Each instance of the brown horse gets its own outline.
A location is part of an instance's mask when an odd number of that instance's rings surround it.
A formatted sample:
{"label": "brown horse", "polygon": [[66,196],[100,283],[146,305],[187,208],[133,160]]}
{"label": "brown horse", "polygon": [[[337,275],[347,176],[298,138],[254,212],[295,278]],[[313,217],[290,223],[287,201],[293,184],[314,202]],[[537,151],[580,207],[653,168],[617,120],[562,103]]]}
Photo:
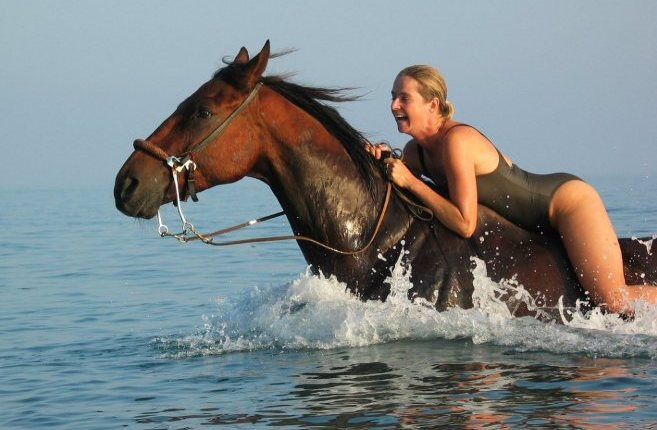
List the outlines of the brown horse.
{"label": "brown horse", "polygon": [[[564,306],[574,306],[577,300],[586,298],[569,263],[558,237],[528,232],[510,223],[486,207],[480,206],[477,230],[470,240],[461,238],[436,221],[425,221],[414,217],[401,193],[388,194],[388,184],[380,165],[364,151],[365,138],[342,118],[335,109],[323,103],[353,100],[340,90],[306,87],[291,83],[280,77],[263,77],[270,56],[269,41],[253,59],[243,47],[233,62],[220,70],[187,99],[145,140],[136,140],[134,151],[117,174],[114,192],[117,208],[127,216],[153,218],[161,205],[185,197],[174,183],[171,168],[185,171],[185,161],[192,160],[194,177],[180,176],[180,190],[207,189],[216,185],[234,182],[246,176],[254,177],[268,184],[280,203],[295,235],[304,236],[339,250],[360,250],[354,253],[338,253],[310,241],[299,241],[298,245],[307,261],[316,271],[334,275],[361,298],[385,300],[391,288],[385,281],[391,266],[404,251],[403,261],[411,270],[409,298],[424,297],[440,311],[452,306],[471,307],[473,289],[472,256],[485,262],[489,277],[495,280],[514,279],[530,293],[541,307],[554,308],[562,296]],[[644,245],[634,240],[621,239],[628,283],[656,284],[657,278],[657,255],[652,255]],[[515,315],[536,314],[508,293],[501,298]],[[180,156],[169,167],[170,154]]]}

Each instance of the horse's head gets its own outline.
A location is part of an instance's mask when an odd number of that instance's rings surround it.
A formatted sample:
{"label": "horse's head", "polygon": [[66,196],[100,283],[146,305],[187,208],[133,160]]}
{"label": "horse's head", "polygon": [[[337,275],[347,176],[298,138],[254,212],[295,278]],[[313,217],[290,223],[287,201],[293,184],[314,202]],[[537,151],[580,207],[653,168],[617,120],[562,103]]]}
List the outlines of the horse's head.
{"label": "horse's head", "polygon": [[[260,80],[270,56],[268,40],[261,52],[250,60],[246,49],[242,47],[233,62],[219,72],[190,96],[145,140],[138,139],[135,143],[135,149],[117,174],[114,191],[116,206],[124,214],[135,217],[148,218],[155,216],[160,206],[176,199],[176,189],[173,185],[172,168],[178,168],[182,172],[193,172],[195,186],[198,192],[218,184],[233,182],[251,174],[263,151],[257,129],[249,126],[255,117],[253,106]],[[180,174],[181,189],[185,189],[190,181]],[[192,161],[183,168],[182,164],[188,159]]]}

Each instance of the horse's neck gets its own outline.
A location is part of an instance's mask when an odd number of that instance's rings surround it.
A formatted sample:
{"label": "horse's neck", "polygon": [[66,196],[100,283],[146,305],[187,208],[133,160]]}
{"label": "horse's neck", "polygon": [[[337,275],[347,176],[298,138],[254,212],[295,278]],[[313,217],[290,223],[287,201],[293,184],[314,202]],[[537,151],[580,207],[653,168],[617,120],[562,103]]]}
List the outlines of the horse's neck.
{"label": "horse's neck", "polygon": [[264,129],[262,135],[265,142],[259,171],[253,172],[268,183],[285,211],[294,233],[308,236],[333,246],[348,249],[361,243],[370,232],[380,209],[384,189],[383,180],[373,198],[365,180],[341,143],[321,125],[319,121],[301,108],[272,91],[264,90],[260,97],[261,110],[271,113],[261,118]]}
{"label": "horse's neck", "polygon": [[271,188],[286,212],[294,232],[305,235],[330,243],[335,246],[350,247],[361,242],[369,233],[374,223],[380,204],[373,198],[355,165],[345,151],[333,137],[325,135],[317,135],[316,139],[299,144],[286,143],[282,146],[280,162],[273,167],[273,175],[269,179]]}

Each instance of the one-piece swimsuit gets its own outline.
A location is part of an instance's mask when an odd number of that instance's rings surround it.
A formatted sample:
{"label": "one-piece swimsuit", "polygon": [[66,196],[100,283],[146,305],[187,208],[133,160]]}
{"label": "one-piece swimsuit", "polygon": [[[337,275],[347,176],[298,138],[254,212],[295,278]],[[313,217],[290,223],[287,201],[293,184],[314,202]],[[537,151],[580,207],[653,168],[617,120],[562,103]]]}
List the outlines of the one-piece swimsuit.
{"label": "one-piece swimsuit", "polygon": [[[498,164],[495,170],[490,173],[476,176],[478,202],[490,208],[519,226],[529,230],[538,231],[544,231],[551,228],[549,218],[549,209],[552,198],[557,189],[566,182],[573,180],[581,180],[577,176],[566,173],[536,174],[525,171],[514,164],[509,165],[499,150],[495,147],[499,157]],[[424,151],[418,144],[418,153],[423,175],[433,180],[433,176],[429,174],[424,158]],[[458,124],[451,127],[443,133],[444,137],[453,127],[462,126],[472,127],[466,124]],[[479,132],[483,136],[490,141],[486,136]]]}

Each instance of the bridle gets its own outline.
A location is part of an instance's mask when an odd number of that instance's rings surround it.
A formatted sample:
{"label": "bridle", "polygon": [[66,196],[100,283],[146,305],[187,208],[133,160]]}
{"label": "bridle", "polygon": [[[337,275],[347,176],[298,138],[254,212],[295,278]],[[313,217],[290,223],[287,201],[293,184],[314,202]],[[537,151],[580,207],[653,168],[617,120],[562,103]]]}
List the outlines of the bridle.
{"label": "bridle", "polygon": [[[194,155],[218,138],[238,115],[243,112],[256,96],[263,83],[259,82],[237,108],[206,137],[201,141],[191,146],[186,152],[179,156],[173,156],[146,139],[136,139],[133,144],[135,150],[140,150],[166,163],[170,168],[175,189],[176,200],[175,202],[182,225],[182,231],[178,233],[170,233],[158,209],[158,232],[161,237],[173,237],[183,243],[198,240],[210,245],[220,246],[288,240],[307,241],[339,254],[350,255],[360,254],[369,248],[378,234],[388,209],[392,190],[392,183],[387,181],[386,193],[381,211],[371,237],[363,247],[355,250],[343,250],[332,247],[307,236],[299,235],[276,236],[227,241],[215,242],[214,237],[281,216],[286,213],[283,211],[272,214],[224,229],[205,234],[198,231],[193,224],[188,221],[182,210],[182,201],[188,193],[194,202],[198,201],[195,184],[195,172],[197,167],[194,161]],[[182,200],[178,176],[183,170],[187,172],[186,189]]]}
{"label": "bridle", "polygon": [[208,135],[201,141],[192,145],[182,156],[176,156],[170,155],[162,149],[158,147],[148,140],[140,139],[135,140],[133,145],[136,150],[141,150],[167,163],[172,171],[175,186],[177,195],[177,203],[179,203],[179,191],[177,177],[176,173],[180,173],[184,169],[187,173],[185,197],[188,193],[194,202],[199,201],[196,193],[195,178],[196,163],[194,161],[194,153],[197,153],[218,138],[232,122],[250,103],[256,96],[263,83],[259,81],[248,95],[237,108]]}

